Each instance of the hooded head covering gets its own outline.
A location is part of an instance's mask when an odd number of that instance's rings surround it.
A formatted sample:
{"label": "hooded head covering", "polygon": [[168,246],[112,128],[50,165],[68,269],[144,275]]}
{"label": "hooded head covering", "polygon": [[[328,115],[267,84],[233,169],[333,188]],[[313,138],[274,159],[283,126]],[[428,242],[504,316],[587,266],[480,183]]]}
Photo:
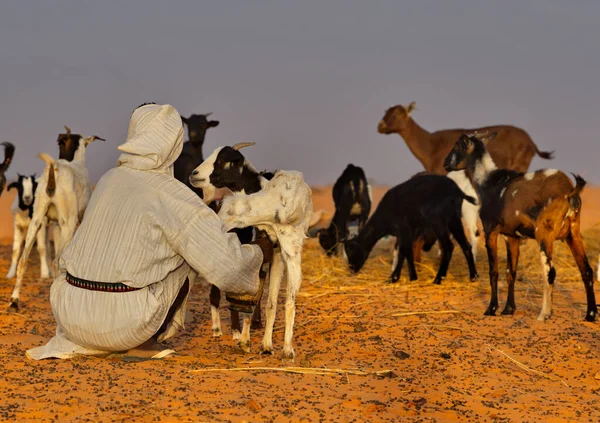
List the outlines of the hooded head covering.
{"label": "hooded head covering", "polygon": [[170,105],[162,105],[151,104],[136,108],[131,117],[126,142],[117,148],[122,152],[118,160],[118,165],[140,170],[164,173],[173,176],[173,164],[180,154],[183,148],[183,127],[181,117],[175,108]]}

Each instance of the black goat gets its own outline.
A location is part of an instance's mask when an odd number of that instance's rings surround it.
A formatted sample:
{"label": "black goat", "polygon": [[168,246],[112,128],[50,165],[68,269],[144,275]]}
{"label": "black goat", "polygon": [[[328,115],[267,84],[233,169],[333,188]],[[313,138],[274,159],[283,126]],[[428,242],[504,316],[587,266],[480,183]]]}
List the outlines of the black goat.
{"label": "black goat", "polygon": [[4,160],[0,166],[0,197],[4,189],[6,181],[5,173],[8,169],[12,161],[14,154],[15,148],[13,144],[9,142],[4,142],[0,145],[3,145],[5,150],[5,156]]}
{"label": "black goat", "polygon": [[450,233],[461,247],[468,264],[471,281],[475,281],[478,277],[471,249],[465,235],[461,220],[461,209],[463,200],[476,204],[475,199],[463,193],[454,181],[444,176],[436,175],[424,175],[414,177],[388,191],[384,196],[375,211],[358,235],[344,243],[350,269],[355,273],[361,269],[377,241],[388,234],[398,238],[398,260],[390,278],[391,282],[398,282],[405,257],[408,262],[410,280],[417,280],[417,273],[414,265],[413,246],[416,239],[423,236],[427,238],[430,230],[441,245],[442,257],[437,274],[433,282],[439,285],[446,275],[454,246],[450,238]]}
{"label": "black goat", "polygon": [[220,122],[216,120],[207,120],[211,113],[206,114],[192,115],[188,118],[182,117],[182,123],[188,126],[188,141],[184,142],[182,151],[180,155],[174,163],[174,175],[176,179],[184,183],[198,195],[203,199],[203,193],[201,189],[193,187],[189,180],[191,174],[204,160],[202,149],[204,143],[207,130],[214,127],[218,126]]}
{"label": "black goat", "polygon": [[354,220],[358,220],[359,231],[363,227],[367,220],[371,209],[372,199],[370,193],[370,188],[363,169],[352,164],[348,164],[344,171],[336,181],[333,187],[332,194],[335,207],[335,212],[329,227],[321,230],[318,233],[319,243],[329,256],[333,255],[337,246],[342,246],[341,241],[345,240],[348,236],[349,231],[348,224]]}

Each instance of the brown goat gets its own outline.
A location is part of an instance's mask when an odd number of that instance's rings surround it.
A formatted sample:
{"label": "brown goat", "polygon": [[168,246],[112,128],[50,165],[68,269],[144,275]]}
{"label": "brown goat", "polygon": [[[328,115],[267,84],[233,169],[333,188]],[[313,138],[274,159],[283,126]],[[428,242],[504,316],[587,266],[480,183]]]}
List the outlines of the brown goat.
{"label": "brown goat", "polygon": [[581,191],[586,183],[584,179],[575,174],[576,185],[562,172],[552,169],[540,170],[526,174],[511,170],[497,168],[486,147],[496,135],[462,135],[443,163],[447,171],[465,170],[477,192],[481,203],[480,216],[483,226],[488,257],[491,291],[491,301],[484,315],[494,315],[498,307],[497,285],[498,281],[498,258],[497,243],[499,234],[506,239],[508,298],[502,314],[513,314],[515,310],[514,291],[519,254],[519,243],[521,239],[534,239],[538,242],[543,270],[544,286],[543,306],[537,320],[544,320],[550,317],[552,309],[552,291],[556,273],[552,261],[553,244],[557,239],[566,241],[580,271],[586,292],[587,302],[586,321],[594,321],[597,313],[597,307],[593,286],[593,272],[586,255],[580,229]]}
{"label": "brown goat", "polygon": [[526,172],[535,154],[545,159],[553,159],[553,152],[540,151],[527,132],[520,128],[506,125],[491,126],[473,129],[451,129],[441,130],[431,133],[424,129],[415,122],[411,116],[412,111],[415,110],[415,102],[411,102],[408,106],[397,105],[389,108],[378,125],[378,133],[387,135],[396,133],[402,137],[413,154],[423,165],[426,171],[443,175],[447,173],[443,166],[444,159],[449,154],[459,137],[464,133],[482,132],[486,131],[497,133],[496,139],[489,144],[488,151],[494,161],[499,168],[515,170],[521,172]]}

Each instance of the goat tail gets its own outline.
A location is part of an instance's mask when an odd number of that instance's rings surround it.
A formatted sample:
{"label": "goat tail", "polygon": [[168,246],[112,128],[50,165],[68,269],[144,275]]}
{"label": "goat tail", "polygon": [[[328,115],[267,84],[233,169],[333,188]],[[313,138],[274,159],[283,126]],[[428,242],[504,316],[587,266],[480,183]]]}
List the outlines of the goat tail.
{"label": "goat tail", "polygon": [[579,175],[571,173],[575,177],[576,184],[572,192],[568,196],[568,200],[570,209],[575,211],[581,208],[581,201],[580,194],[585,186],[587,182]]}
{"label": "goat tail", "polygon": [[4,160],[0,166],[0,172],[4,172],[7,170],[11,163],[14,155],[15,150],[15,146],[12,143],[8,142],[3,142],[2,144],[5,148],[5,156]]}
{"label": "goat tail", "polygon": [[544,152],[546,151],[540,151],[535,145],[536,152],[541,158],[549,160],[554,159],[554,151]]}
{"label": "goat tail", "polygon": [[56,160],[52,158],[49,154],[45,153],[39,153],[37,157],[44,161],[48,170],[48,176],[46,189],[46,193],[51,197],[55,194],[56,188],[56,175],[55,175],[57,171]]}
{"label": "goat tail", "polygon": [[467,195],[463,193],[463,200],[464,200],[476,206],[478,205],[477,199],[471,196]]}

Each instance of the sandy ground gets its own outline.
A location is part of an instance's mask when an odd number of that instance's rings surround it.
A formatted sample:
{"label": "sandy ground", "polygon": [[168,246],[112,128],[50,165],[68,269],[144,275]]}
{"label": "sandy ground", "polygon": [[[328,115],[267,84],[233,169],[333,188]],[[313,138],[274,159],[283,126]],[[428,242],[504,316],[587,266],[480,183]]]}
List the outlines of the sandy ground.
{"label": "sandy ground", "polygon": [[[178,353],[162,360],[128,361],[123,358],[31,361],[23,355],[26,348],[41,344],[54,334],[55,325],[48,302],[50,280],[38,280],[39,270],[35,249],[21,298],[23,302],[20,314],[8,314],[0,307],[0,421],[43,421],[282,422],[369,422],[390,421],[431,422],[596,422],[600,421],[600,322],[584,323],[585,297],[576,268],[563,243],[556,246],[557,279],[552,319],[544,323],[536,321],[541,304],[540,264],[532,241],[523,247],[516,293],[517,311],[514,316],[483,317],[489,298],[486,260],[482,247],[477,257],[480,282],[470,283],[465,277],[465,259],[456,249],[448,278],[441,287],[430,284],[437,264],[435,246],[418,266],[419,282],[409,282],[404,275],[397,284],[383,284],[390,267],[389,241],[380,243],[360,275],[350,276],[339,258],[325,258],[314,239],[307,242],[304,257],[304,281],[297,303],[295,337],[296,360],[293,364],[258,354],[263,330],[252,331],[252,353],[243,355],[230,337],[228,312],[222,310],[224,337],[211,338],[207,285],[196,285],[189,308],[189,322],[181,335],[165,344]],[[584,233],[589,256],[595,268],[600,247],[600,189],[586,188],[584,199]],[[332,375],[301,374],[271,371],[223,371],[218,369],[261,367],[290,367],[352,370]],[[6,193],[0,199],[2,237],[10,239],[10,217],[5,214],[12,199]],[[274,345],[279,353],[283,343],[283,305],[285,289],[281,291]],[[330,190],[315,189],[315,209],[331,207]],[[10,245],[0,246],[0,276],[5,274],[10,261]],[[0,298],[6,305],[14,282],[1,278]],[[502,307],[507,293],[502,287],[500,297]],[[375,189],[375,198],[380,198],[385,189]],[[358,369],[367,375],[352,374]]]}

